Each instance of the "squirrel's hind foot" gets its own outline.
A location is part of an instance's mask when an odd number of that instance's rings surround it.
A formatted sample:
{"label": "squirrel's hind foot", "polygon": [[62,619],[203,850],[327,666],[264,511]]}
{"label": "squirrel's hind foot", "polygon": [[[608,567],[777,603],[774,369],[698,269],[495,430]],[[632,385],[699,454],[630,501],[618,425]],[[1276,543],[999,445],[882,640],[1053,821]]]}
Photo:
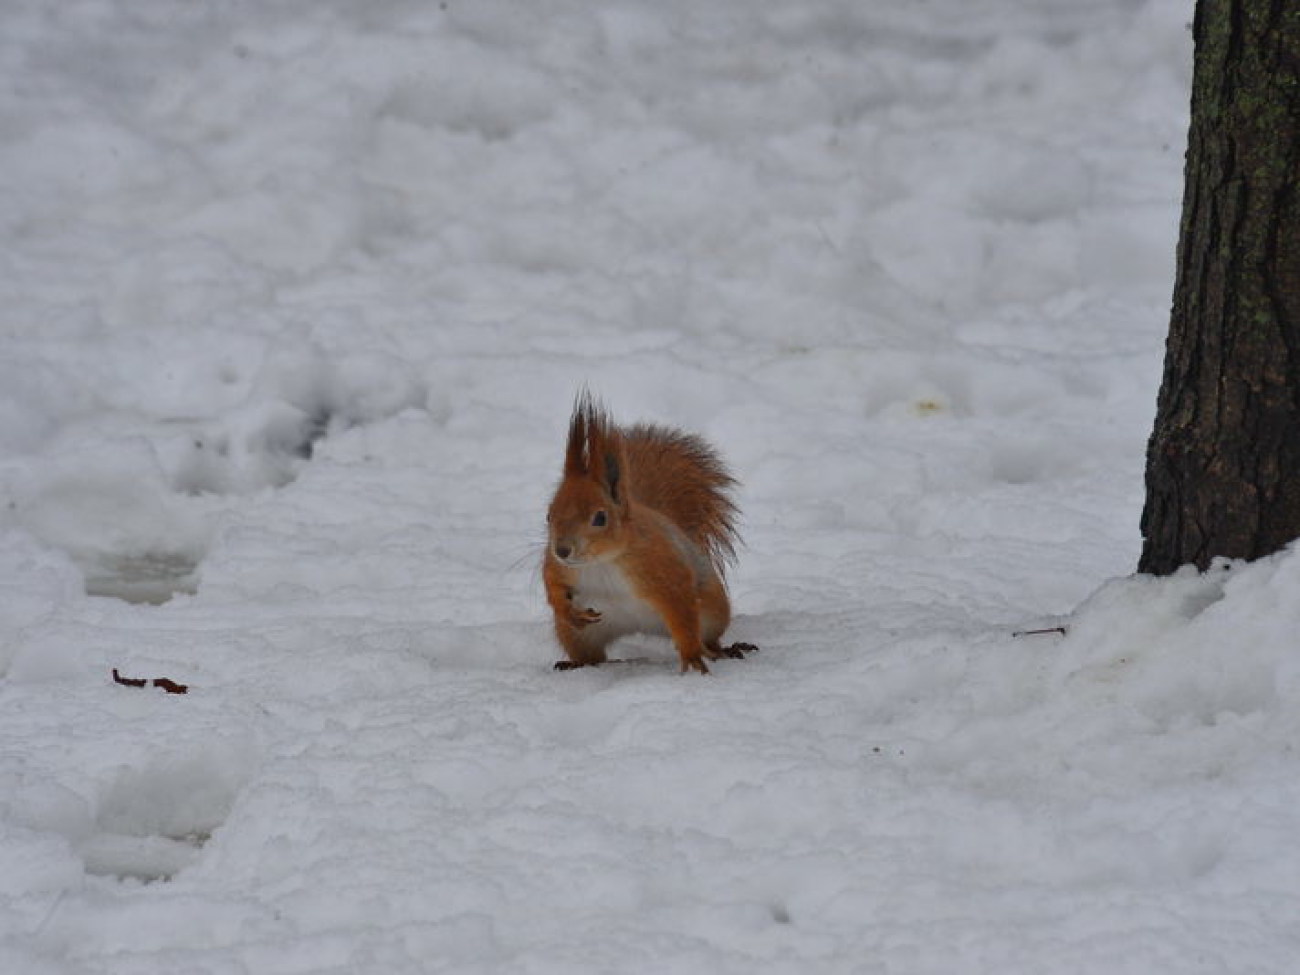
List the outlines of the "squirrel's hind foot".
{"label": "squirrel's hind foot", "polygon": [[596,666],[596,664],[591,664],[565,659],[554,662],[553,669],[556,671],[569,671],[591,666]]}
{"label": "squirrel's hind foot", "polygon": [[759,651],[759,647],[753,644],[742,642],[737,642],[725,647],[719,647],[716,652],[717,657],[733,659],[744,659],[745,656]]}
{"label": "squirrel's hind foot", "polygon": [[753,644],[741,642],[737,642],[727,646],[716,644],[706,646],[706,652],[709,659],[743,659],[749,654],[758,652],[759,647]]}

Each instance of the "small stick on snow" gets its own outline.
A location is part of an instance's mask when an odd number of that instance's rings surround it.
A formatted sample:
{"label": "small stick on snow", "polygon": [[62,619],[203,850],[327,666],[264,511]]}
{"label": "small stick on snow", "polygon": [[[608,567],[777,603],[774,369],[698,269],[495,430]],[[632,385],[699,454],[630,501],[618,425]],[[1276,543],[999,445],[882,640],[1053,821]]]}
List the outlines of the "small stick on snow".
{"label": "small stick on snow", "polygon": [[1054,634],[1067,635],[1067,628],[1064,626],[1052,627],[1017,631],[1013,631],[1012,636],[1014,638],[1026,636]]}

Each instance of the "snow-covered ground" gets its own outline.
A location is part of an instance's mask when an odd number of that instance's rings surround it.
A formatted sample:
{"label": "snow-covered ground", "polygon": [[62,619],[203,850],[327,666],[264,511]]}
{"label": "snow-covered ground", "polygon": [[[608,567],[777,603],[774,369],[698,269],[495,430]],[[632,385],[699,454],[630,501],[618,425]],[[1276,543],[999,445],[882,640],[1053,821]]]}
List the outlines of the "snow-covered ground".
{"label": "snow-covered ground", "polygon": [[[6,0],[0,13],[0,895],[0,973],[51,973],[783,972],[1020,973],[1292,972],[1300,953],[1300,554],[1165,580],[1130,578],[1172,277],[1190,65],[1190,0],[614,1],[234,0]],[[630,639],[603,669],[557,674],[537,563],[572,396],[586,382],[621,419],[667,422],[705,433],[739,473],[747,544],[733,578],[736,638],[761,644],[760,655],[683,677],[666,642]],[[188,695],[114,684],[111,670],[188,684]]]}

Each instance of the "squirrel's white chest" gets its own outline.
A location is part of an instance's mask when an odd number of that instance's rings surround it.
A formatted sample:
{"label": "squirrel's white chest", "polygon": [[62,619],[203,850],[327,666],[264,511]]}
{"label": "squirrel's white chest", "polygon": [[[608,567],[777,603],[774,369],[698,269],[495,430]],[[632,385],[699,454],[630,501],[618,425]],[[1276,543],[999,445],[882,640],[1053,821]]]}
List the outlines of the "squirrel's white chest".
{"label": "squirrel's white chest", "polygon": [[665,635],[667,631],[662,620],[652,606],[637,595],[622,572],[612,564],[595,564],[580,568],[573,592],[573,605],[580,610],[591,609],[601,614],[600,626],[609,628],[615,635],[635,632]]}

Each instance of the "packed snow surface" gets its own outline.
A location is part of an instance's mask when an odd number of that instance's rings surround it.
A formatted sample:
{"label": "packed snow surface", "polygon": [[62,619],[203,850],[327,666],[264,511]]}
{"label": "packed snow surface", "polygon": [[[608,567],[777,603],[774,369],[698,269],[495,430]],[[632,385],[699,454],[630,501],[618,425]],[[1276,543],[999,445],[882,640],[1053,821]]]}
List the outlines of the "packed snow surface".
{"label": "packed snow surface", "polygon": [[[17,975],[380,973],[1285,973],[1300,959],[1300,553],[1159,580],[1135,577],[1144,444],[1154,410],[1172,275],[1191,58],[1186,0],[855,0],[666,2],[5,0],[0,24],[0,686],[0,971]],[[737,615],[730,634],[762,652],[683,677],[665,640],[631,637],[604,668],[559,674],[539,577],[544,510],[559,473],[567,412],[584,383],[621,419],[677,424],[714,441],[740,478],[746,545],[731,580]],[[123,678],[178,681],[189,693],[114,683]]]}

